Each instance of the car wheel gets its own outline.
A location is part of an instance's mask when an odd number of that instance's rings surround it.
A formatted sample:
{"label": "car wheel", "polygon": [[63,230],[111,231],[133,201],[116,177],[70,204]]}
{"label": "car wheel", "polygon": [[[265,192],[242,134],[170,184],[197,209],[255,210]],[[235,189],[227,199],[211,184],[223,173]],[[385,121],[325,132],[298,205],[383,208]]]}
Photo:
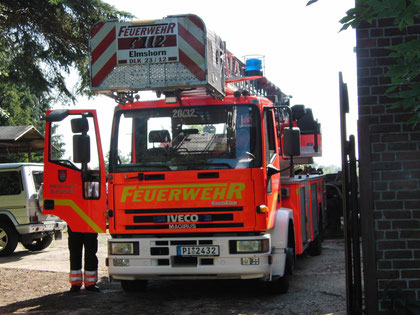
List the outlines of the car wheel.
{"label": "car wheel", "polygon": [[42,250],[46,248],[51,244],[53,239],[52,235],[47,235],[39,239],[34,240],[32,243],[28,244],[22,244],[24,247],[30,251],[38,251]]}
{"label": "car wheel", "polygon": [[0,222],[0,256],[8,256],[12,254],[16,248],[18,243],[18,235],[14,228],[10,223],[4,222]]}

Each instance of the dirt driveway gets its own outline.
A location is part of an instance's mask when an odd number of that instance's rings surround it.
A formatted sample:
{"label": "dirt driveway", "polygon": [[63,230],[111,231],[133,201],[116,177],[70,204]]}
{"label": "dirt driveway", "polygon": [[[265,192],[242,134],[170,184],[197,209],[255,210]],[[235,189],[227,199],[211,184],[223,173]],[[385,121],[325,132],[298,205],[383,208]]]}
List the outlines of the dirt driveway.
{"label": "dirt driveway", "polygon": [[250,281],[151,281],[146,292],[136,293],[125,293],[121,288],[119,283],[109,283],[105,264],[107,235],[101,235],[99,239],[99,272],[101,293],[95,293],[83,291],[77,294],[69,294],[67,237],[65,233],[62,240],[53,242],[52,246],[41,252],[31,253],[19,246],[12,256],[0,259],[0,314],[24,313],[39,314],[212,314],[346,314],[345,295],[344,246],[343,240],[325,240],[323,244],[323,252],[321,256],[315,257],[306,256],[298,259],[295,272],[291,279],[289,293],[281,295],[270,295],[265,292],[260,282]]}

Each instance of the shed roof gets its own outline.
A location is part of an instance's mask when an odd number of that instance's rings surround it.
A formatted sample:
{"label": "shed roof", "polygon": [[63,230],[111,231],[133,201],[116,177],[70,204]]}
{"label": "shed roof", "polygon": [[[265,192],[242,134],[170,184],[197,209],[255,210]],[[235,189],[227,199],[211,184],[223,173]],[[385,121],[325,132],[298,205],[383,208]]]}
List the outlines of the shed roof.
{"label": "shed roof", "polygon": [[12,153],[29,153],[34,152],[43,151],[44,145],[44,137],[35,127],[31,125],[25,126],[0,126],[0,155]]}

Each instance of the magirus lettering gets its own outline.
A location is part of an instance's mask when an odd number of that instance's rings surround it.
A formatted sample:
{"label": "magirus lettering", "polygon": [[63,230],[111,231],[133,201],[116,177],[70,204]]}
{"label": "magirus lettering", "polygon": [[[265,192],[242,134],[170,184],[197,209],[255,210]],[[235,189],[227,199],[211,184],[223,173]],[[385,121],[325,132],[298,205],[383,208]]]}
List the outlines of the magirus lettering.
{"label": "magirus lettering", "polygon": [[190,215],[189,214],[185,215],[167,215],[167,222],[197,222],[199,219],[198,215],[194,214]]}
{"label": "magirus lettering", "polygon": [[196,224],[170,224],[169,227],[169,229],[194,229],[196,228]]}

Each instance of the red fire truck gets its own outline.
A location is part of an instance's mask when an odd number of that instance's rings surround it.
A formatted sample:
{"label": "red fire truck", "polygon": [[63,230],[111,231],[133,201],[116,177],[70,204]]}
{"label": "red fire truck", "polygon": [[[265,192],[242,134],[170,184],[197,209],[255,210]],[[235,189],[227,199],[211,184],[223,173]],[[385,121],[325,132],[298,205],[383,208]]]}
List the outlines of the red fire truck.
{"label": "red fire truck", "polygon": [[[124,290],[131,291],[143,289],[150,279],[261,279],[267,281],[268,287],[277,292],[286,292],[288,287],[287,275],[292,274],[296,256],[306,251],[315,255],[320,253],[325,201],[324,175],[311,172],[296,173],[297,163],[310,163],[313,157],[322,154],[320,124],[314,119],[311,110],[301,105],[289,106],[289,97],[264,76],[264,60],[253,56],[240,60],[228,51],[224,42],[215,34],[207,30],[202,20],[194,15],[177,15],[158,20],[122,22],[110,21],[96,23],[90,37],[91,90],[111,96],[117,101],[112,122],[110,150],[107,174],[102,149],[97,117],[95,110],[55,110],[48,113],[45,138],[44,213],[58,215],[67,222],[73,231],[110,233],[107,262],[111,279],[120,281]],[[61,135],[73,134],[73,154],[64,158],[57,150]],[[139,100],[139,91],[154,91],[158,95],[154,101]]]}

